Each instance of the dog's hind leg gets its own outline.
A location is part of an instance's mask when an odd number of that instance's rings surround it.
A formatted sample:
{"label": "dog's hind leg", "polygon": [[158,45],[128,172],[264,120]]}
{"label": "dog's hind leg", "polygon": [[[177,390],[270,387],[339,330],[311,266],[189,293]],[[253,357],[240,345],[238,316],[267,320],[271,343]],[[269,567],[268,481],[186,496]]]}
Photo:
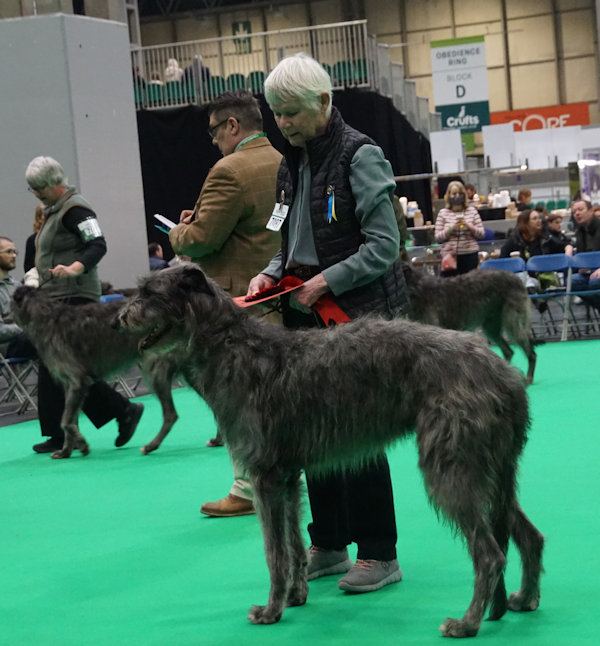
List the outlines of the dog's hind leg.
{"label": "dog's hind leg", "polygon": [[507,341],[502,334],[501,322],[496,319],[489,318],[483,323],[482,328],[485,334],[491,342],[497,345],[500,349],[506,361],[510,362],[514,354],[514,352]]}
{"label": "dog's hind leg", "polygon": [[506,563],[506,559],[485,521],[474,528],[465,529],[469,550],[473,561],[475,573],[474,593],[471,603],[462,619],[448,618],[439,629],[445,637],[468,637],[475,636],[479,630],[484,613],[493,596]]}
{"label": "dog's hind leg", "polygon": [[536,352],[535,351],[532,337],[528,334],[526,338],[517,341],[523,350],[528,360],[527,383],[530,384],[533,382],[534,374],[537,358]]}
{"label": "dog's hind leg", "polygon": [[177,420],[178,416],[174,404],[172,394],[172,382],[178,369],[174,361],[163,358],[162,360],[154,360],[151,364],[148,371],[152,388],[159,400],[161,405],[163,417],[163,423],[157,435],[148,443],[140,448],[141,454],[148,454],[158,449],[164,439],[168,434]]}
{"label": "dog's hind leg", "polygon": [[301,505],[300,492],[300,473],[296,472],[291,478],[287,486],[285,509],[286,517],[286,526],[288,533],[288,542],[290,550],[291,566],[291,580],[287,600],[287,606],[305,605],[308,594],[308,589],[306,568],[307,564],[307,554],[302,537],[300,527],[300,509]]}
{"label": "dog's hind leg", "polygon": [[417,438],[419,449],[419,463],[431,501],[453,525],[463,532],[472,559],[475,575],[473,599],[462,619],[448,618],[439,628],[445,637],[474,637],[479,630],[484,613],[491,602],[507,560],[493,534],[493,527],[487,512],[492,506],[493,487],[485,473],[494,466],[480,461],[485,455],[485,449],[479,445],[477,438],[482,432],[473,423],[472,427],[460,418],[458,406],[442,398],[437,405],[432,402],[420,412],[417,422]]}
{"label": "dog's hind leg", "polygon": [[250,478],[255,497],[255,506],[262,528],[266,557],[270,575],[270,590],[268,604],[264,606],[252,606],[247,617],[254,624],[270,624],[279,621],[282,615],[284,607],[288,604],[288,593],[291,571],[291,550],[289,529],[286,525],[288,518],[286,510],[287,497],[286,492],[286,484],[287,476],[280,473],[268,472]]}
{"label": "dog's hind leg", "polygon": [[514,511],[514,518],[511,535],[519,550],[521,557],[523,569],[521,587],[519,591],[511,594],[508,600],[508,607],[514,611],[531,611],[538,608],[540,597],[540,578],[542,571],[542,555],[544,540],[542,535],[524,513],[519,505],[515,502]]}
{"label": "dog's hind leg", "polygon": [[[510,529],[510,513],[505,504],[502,509],[497,515],[493,522],[493,533],[495,540],[505,557],[507,554]],[[504,571],[502,570],[499,575],[492,597],[488,620],[498,620],[505,614],[508,608],[507,596],[504,578]]]}
{"label": "dog's hind leg", "polygon": [[78,423],[78,415],[88,390],[87,386],[69,384],[65,389],[65,403],[61,421],[61,426],[64,432],[64,440],[63,447],[50,455],[54,459],[61,459],[69,457],[74,449],[79,449],[83,455],[89,455],[89,446],[79,430]]}

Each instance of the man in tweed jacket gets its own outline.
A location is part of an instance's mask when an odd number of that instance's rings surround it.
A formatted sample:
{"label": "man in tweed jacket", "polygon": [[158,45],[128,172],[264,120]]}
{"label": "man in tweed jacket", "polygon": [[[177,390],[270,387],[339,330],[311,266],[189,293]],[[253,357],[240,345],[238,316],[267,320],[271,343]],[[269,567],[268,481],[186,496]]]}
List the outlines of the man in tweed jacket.
{"label": "man in tweed jacket", "polygon": [[209,107],[209,132],[223,156],[209,172],[193,210],[183,210],[180,216],[180,223],[170,231],[169,237],[174,253],[187,256],[202,266],[203,270],[233,297],[246,294],[250,279],[261,270],[278,250],[280,245],[280,235],[265,228],[275,205],[276,176],[282,156],[273,147],[262,130],[262,116],[256,99],[247,92],[221,94]]}
{"label": "man in tweed jacket", "polygon": [[[209,134],[223,156],[209,172],[193,210],[183,210],[180,216],[180,223],[170,231],[169,237],[174,253],[188,256],[233,297],[246,294],[250,279],[266,265],[280,248],[280,234],[265,228],[275,205],[276,179],[282,156],[273,147],[262,130],[262,117],[258,103],[248,92],[224,93],[209,105]],[[234,482],[228,496],[215,502],[203,503],[201,513],[218,517],[238,516],[254,513],[251,487],[242,469],[234,463]],[[218,446],[222,443],[218,435],[207,442],[208,446]],[[280,322],[279,315],[268,315],[273,322]]]}

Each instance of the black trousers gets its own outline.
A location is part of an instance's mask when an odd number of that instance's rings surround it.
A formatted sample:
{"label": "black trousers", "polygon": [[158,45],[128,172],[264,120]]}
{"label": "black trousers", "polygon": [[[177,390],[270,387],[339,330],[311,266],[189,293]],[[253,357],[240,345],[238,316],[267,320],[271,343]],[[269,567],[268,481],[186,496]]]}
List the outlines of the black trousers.
{"label": "black trousers", "polygon": [[457,256],[457,268],[453,270],[440,271],[440,277],[450,277],[469,272],[477,268],[479,261],[478,252],[471,252],[473,253],[459,254]]}
{"label": "black trousers", "polygon": [[[357,558],[387,561],[396,558],[396,546],[397,534],[392,487],[388,462],[384,453],[379,458],[358,470],[337,472],[331,475],[315,478],[307,470],[306,479],[312,516],[308,529],[312,544],[320,548],[341,550],[353,541],[358,545]],[[317,317],[294,310],[282,302],[284,326],[292,328],[313,327],[318,326]]]}
{"label": "black trousers", "polygon": [[[58,444],[64,440],[64,433],[61,427],[61,418],[63,413],[65,400],[64,390],[61,384],[54,379],[44,364],[40,363],[38,367],[38,414],[42,436],[48,436],[54,438]],[[91,387],[82,407],[83,411],[97,429],[115,418],[120,418],[126,411],[129,401],[106,383],[102,381],[96,383]]]}

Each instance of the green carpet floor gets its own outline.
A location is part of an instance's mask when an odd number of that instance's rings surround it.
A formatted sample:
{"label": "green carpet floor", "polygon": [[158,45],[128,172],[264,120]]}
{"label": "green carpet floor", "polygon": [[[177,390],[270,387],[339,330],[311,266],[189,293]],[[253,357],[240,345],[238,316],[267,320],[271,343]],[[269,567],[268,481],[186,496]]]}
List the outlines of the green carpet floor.
{"label": "green carpet floor", "polygon": [[[205,448],[204,443],[215,431],[212,414],[193,392],[182,388],[175,393],[180,419],[158,453],[143,457],[137,448],[153,436],[161,420],[158,403],[151,395],[139,399],[147,406],[138,431],[129,446],[116,450],[113,445],[116,429],[114,422],[98,431],[82,416],[81,427],[91,446],[91,455],[57,462],[31,451],[31,445],[40,439],[37,420],[0,429],[3,450],[0,459],[0,644],[14,646],[104,646],[255,645],[424,645],[442,642],[438,627],[447,616],[462,616],[472,594],[472,569],[463,544],[437,518],[426,502],[412,439],[398,445],[389,454],[395,491],[399,535],[398,553],[405,580],[375,593],[351,596],[338,591],[335,576],[311,582],[307,606],[288,609],[279,625],[253,626],[245,618],[250,605],[267,601],[268,577],[257,518],[211,519],[199,514],[200,503],[225,496],[232,481],[226,450]],[[599,517],[597,501],[600,443],[595,389],[600,361],[600,340],[540,345],[536,383],[529,388],[533,424],[521,465],[520,498],[525,510],[547,538],[540,610],[526,614],[509,613],[499,622],[484,622],[476,642],[493,645],[578,646],[599,643],[594,624],[599,598]],[[509,592],[519,587],[520,565],[515,548],[510,548],[507,575]],[[525,359],[519,354],[516,364],[523,369]]]}

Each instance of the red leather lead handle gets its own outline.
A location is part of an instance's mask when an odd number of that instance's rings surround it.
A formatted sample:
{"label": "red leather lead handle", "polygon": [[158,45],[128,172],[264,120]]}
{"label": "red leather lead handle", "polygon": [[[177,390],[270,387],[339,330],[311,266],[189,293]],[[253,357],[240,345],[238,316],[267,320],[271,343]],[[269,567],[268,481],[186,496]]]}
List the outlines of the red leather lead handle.
{"label": "red leather lead handle", "polygon": [[330,296],[324,295],[317,300],[312,307],[322,319],[326,326],[330,326],[332,323],[337,324],[341,324],[352,320],[347,315],[333,300]]}
{"label": "red leather lead handle", "polygon": [[[300,279],[292,276],[285,276],[278,284],[264,289],[250,296],[240,296],[233,299],[236,304],[241,307],[246,307],[270,300],[283,294],[294,290],[301,286],[304,282]],[[324,322],[326,326],[333,324],[341,324],[351,320],[342,309],[338,307],[330,296],[324,295],[317,300],[312,307]]]}

